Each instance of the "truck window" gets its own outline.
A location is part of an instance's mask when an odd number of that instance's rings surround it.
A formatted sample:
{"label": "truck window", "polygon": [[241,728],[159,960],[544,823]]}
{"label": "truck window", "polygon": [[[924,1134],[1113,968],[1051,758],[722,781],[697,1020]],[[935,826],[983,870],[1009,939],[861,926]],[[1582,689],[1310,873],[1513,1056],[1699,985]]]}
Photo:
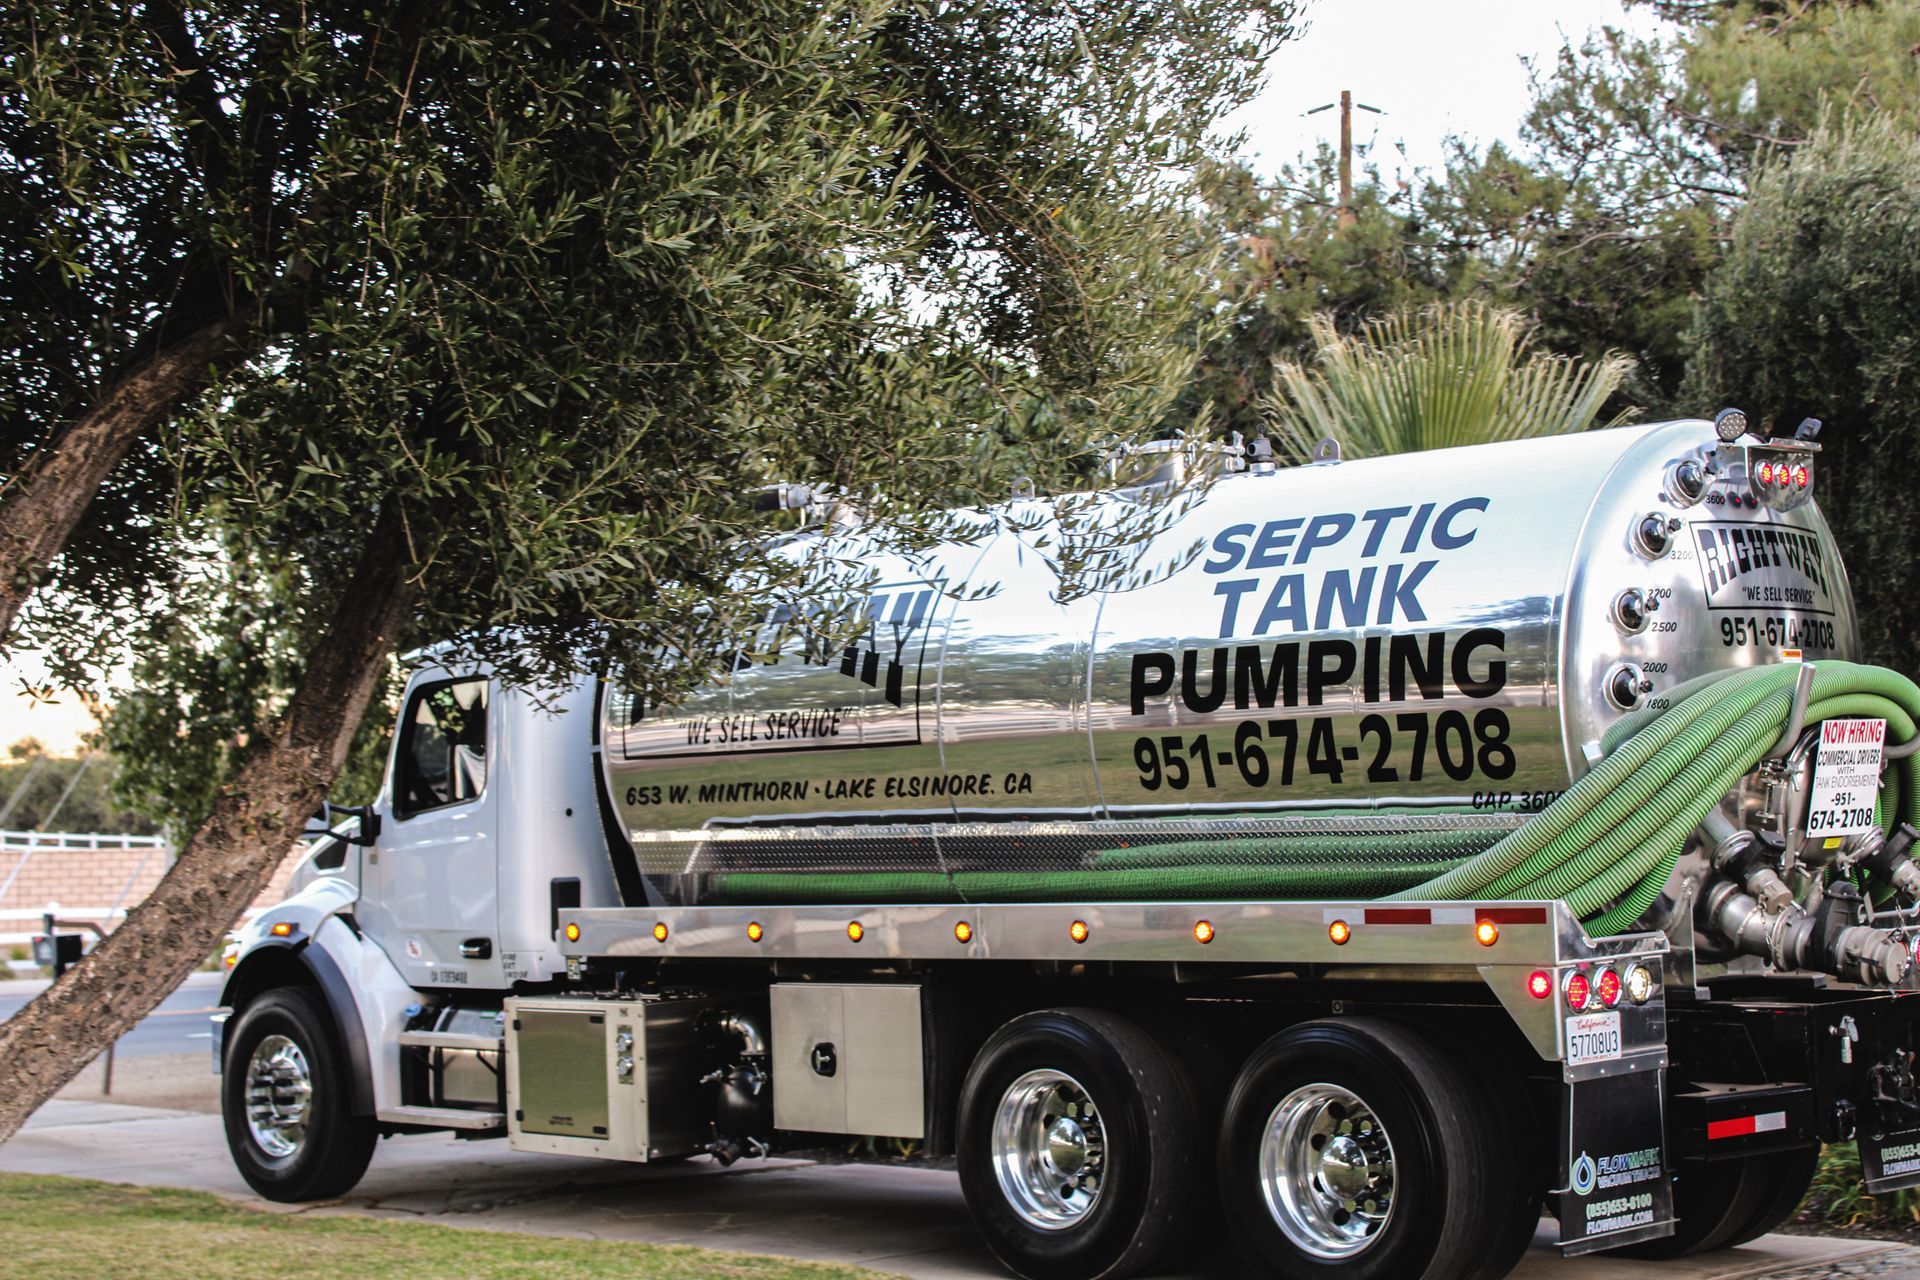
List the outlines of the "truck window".
{"label": "truck window", "polygon": [[348,846],[344,840],[337,836],[329,835],[316,842],[314,846],[313,866],[316,871],[338,871],[344,866],[346,850]]}
{"label": "truck window", "polygon": [[474,799],[485,789],[488,683],[483,677],[424,684],[413,693],[402,720],[395,800],[396,816],[403,818],[431,809]]}

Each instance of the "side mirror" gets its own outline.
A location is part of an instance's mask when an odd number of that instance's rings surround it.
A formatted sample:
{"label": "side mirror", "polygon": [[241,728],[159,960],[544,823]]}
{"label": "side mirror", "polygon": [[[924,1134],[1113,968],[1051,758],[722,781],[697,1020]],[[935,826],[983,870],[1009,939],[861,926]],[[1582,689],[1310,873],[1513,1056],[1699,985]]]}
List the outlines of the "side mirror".
{"label": "side mirror", "polygon": [[355,806],[344,806],[327,802],[315,817],[318,826],[308,825],[302,836],[332,836],[331,823],[334,817],[352,817],[358,820],[356,832],[340,837],[348,843],[360,847],[371,847],[376,844],[380,830],[380,816],[371,805]]}

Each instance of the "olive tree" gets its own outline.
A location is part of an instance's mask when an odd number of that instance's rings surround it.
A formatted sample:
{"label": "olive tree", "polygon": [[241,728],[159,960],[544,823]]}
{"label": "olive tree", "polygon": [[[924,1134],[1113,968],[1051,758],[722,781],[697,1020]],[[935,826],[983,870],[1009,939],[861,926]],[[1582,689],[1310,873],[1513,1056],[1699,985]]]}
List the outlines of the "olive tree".
{"label": "olive tree", "polygon": [[[184,643],[207,661],[168,664],[118,747],[164,755],[169,725],[220,724],[193,830],[163,884],[102,946],[0,1031],[0,1138],[173,987],[248,904],[332,783],[399,647],[443,639],[522,684],[611,663],[663,689],[694,679],[729,650],[729,630],[785,572],[747,498],[764,481],[799,478],[827,485],[913,540],[915,506],[1000,497],[1015,473],[1062,481],[1085,475],[1115,431],[1161,418],[1193,361],[1182,334],[1207,266],[1189,255],[1182,184],[1220,113],[1251,91],[1265,50],[1286,31],[1289,5],[924,3],[484,4],[443,6],[150,6],[173,40],[118,29],[102,7],[31,3],[9,37],[17,131],[67,174],[33,193],[73,225],[64,292],[17,324],[67,398],[41,405],[24,385],[9,402],[20,475],[115,383],[115,353],[170,317],[172,271],[201,255],[229,307],[216,352],[149,409],[109,481],[132,489],[119,536],[67,543],[35,598],[20,633],[65,662]],[[140,217],[171,233],[186,230],[117,276]]]}

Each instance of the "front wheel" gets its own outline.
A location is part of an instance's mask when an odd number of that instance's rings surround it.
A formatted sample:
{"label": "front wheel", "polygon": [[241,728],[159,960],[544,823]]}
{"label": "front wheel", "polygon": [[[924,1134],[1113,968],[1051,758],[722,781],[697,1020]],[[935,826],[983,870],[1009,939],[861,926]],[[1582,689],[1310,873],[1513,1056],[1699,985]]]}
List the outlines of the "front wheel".
{"label": "front wheel", "polygon": [[959,1103],[958,1170],[970,1213],[992,1252],[1008,1269],[1031,1280],[1091,1280],[1136,1274],[1152,1266],[1184,1235],[1200,1165],[1195,1138],[1197,1108],[1186,1068],[1158,1039],[1123,1017],[1099,1010],[1071,1008],[1042,1011],[1015,1019],[990,1037],[970,1068]]}
{"label": "front wheel", "polygon": [[379,1133],[371,1118],[351,1114],[347,1065],[326,1010],[309,990],[286,986],[266,992],[246,1007],[228,1034],[222,1080],[222,1112],[228,1144],[238,1170],[252,1188],[267,1199],[282,1202],[321,1200],[342,1195],[357,1183],[370,1161]]}

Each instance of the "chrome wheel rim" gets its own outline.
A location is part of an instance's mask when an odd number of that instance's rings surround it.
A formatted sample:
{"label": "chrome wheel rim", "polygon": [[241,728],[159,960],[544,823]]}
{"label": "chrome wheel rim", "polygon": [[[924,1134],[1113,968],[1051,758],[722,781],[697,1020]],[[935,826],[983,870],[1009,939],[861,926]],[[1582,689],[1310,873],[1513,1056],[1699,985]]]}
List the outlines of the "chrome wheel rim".
{"label": "chrome wheel rim", "polygon": [[312,1082],[308,1063],[300,1046],[288,1037],[270,1034],[257,1045],[249,1061],[246,1082],[246,1118],[252,1140],[270,1158],[281,1159],[297,1153],[305,1137],[312,1097]]}
{"label": "chrome wheel rim", "polygon": [[1267,1120],[1259,1152],[1260,1185],[1269,1211],[1290,1242],[1317,1259],[1344,1259],[1365,1251],[1379,1239],[1392,1213],[1394,1194],[1394,1161],[1392,1143],[1372,1108],[1353,1092],[1335,1084],[1317,1083],[1297,1087],[1280,1101]]}
{"label": "chrome wheel rim", "polygon": [[1057,1231],[1076,1226],[1098,1203],[1105,1181],[1106,1142],[1101,1120],[1090,1094],[1072,1077],[1054,1069],[1025,1072],[1008,1086],[995,1110],[991,1138],[994,1168],[1003,1197],[1025,1223],[1042,1230]]}

